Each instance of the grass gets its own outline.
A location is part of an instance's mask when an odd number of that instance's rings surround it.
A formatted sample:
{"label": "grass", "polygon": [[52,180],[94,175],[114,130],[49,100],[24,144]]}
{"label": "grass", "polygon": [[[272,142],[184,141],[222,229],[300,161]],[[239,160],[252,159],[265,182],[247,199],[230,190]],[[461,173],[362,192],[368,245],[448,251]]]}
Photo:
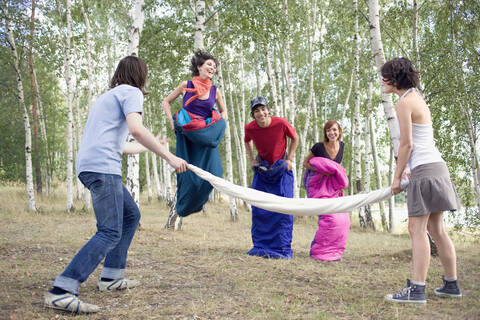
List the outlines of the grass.
{"label": "grass", "polygon": [[[100,305],[103,310],[98,314],[86,316],[78,315],[77,319],[332,319],[480,319],[480,250],[478,239],[455,233],[451,234],[456,246],[458,259],[458,274],[464,297],[457,300],[437,299],[432,290],[441,284],[442,267],[437,256],[432,259],[427,282],[428,302],[426,306],[409,306],[392,304],[384,301],[383,296],[402,288],[411,268],[410,240],[407,234],[394,235],[378,232],[364,232],[353,223],[345,253],[341,261],[328,263],[309,258],[309,246],[316,229],[316,220],[312,218],[295,219],[293,241],[294,259],[288,261],[264,259],[245,255],[251,246],[250,227],[250,215],[242,210],[238,223],[230,222],[227,203],[207,204],[207,216],[198,213],[183,220],[183,231],[175,232],[163,229],[168,211],[165,204],[155,201],[150,205],[142,203],[142,226],[136,235],[129,252],[127,275],[143,282],[142,287],[126,291],[106,294],[95,290],[100,271],[99,267],[81,287],[80,297],[86,301]],[[26,212],[26,196],[22,185],[0,186],[0,319],[70,319],[72,315],[43,308],[43,295],[50,287],[56,275],[62,272],[73,256],[95,231],[95,220],[92,212],[77,211],[68,215],[65,211],[65,195],[58,193],[49,198],[37,198],[40,213]]]}

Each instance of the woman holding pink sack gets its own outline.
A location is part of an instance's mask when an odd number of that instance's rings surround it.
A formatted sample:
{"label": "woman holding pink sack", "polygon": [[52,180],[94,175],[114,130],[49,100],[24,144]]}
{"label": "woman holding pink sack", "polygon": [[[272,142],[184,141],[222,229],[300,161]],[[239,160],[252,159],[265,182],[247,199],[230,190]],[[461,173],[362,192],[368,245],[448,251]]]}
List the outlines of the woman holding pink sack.
{"label": "woman holding pink sack", "polygon": [[[324,137],[323,142],[319,142],[314,145],[305,159],[302,165],[307,169],[304,176],[304,184],[309,198],[334,198],[343,196],[343,191],[348,185],[348,180],[345,170],[341,165],[342,158],[343,158],[344,144],[341,140],[342,134],[342,130],[339,124],[334,120],[328,120],[323,127]],[[317,231],[311,245],[310,255],[313,259],[328,261],[335,261],[340,260],[345,249],[350,227],[350,218],[348,213],[336,213],[327,215],[319,215]]]}

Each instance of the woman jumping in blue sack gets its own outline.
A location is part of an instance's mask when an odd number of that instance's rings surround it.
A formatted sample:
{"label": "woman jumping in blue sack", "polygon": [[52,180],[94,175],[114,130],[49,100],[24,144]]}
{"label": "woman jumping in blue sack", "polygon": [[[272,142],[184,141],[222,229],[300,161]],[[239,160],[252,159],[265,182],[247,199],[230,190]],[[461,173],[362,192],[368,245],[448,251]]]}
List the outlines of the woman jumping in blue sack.
{"label": "woman jumping in blue sack", "polygon": [[[212,83],[211,79],[215,76],[218,60],[208,53],[199,50],[192,56],[190,69],[193,76],[192,80],[184,81],[162,101],[162,106],[176,135],[176,155],[190,163],[217,176],[221,177],[223,172],[220,155],[217,147],[222,140],[226,124],[227,113],[221,93]],[[209,195],[213,188],[209,183],[199,178],[192,172],[177,175],[177,193],[176,206],[177,214],[182,217],[202,210],[204,205],[208,200]],[[171,103],[183,94],[182,108],[172,116],[171,109]],[[213,107],[217,104],[218,110]]]}

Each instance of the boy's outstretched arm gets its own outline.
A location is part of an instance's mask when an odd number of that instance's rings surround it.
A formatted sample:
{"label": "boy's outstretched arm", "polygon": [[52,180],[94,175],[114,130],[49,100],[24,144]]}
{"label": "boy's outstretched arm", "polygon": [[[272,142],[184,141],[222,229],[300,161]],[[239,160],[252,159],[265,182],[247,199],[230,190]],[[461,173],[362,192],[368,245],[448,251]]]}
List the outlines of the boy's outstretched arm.
{"label": "boy's outstretched arm", "polygon": [[[157,154],[164,159],[175,169],[177,173],[184,172],[188,170],[186,161],[172,154],[148,129],[143,126],[142,117],[139,113],[129,113],[126,118],[130,134],[142,145],[149,150]],[[125,153],[136,153],[131,151],[146,151],[141,148],[133,146],[128,143],[123,151]]]}

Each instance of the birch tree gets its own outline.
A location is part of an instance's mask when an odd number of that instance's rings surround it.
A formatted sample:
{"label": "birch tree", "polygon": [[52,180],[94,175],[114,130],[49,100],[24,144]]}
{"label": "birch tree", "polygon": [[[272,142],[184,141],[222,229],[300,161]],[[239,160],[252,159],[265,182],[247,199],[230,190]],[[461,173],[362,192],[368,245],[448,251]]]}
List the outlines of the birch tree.
{"label": "birch tree", "polygon": [[27,198],[28,198],[28,210],[36,212],[37,211],[35,199],[35,195],[33,179],[32,157],[31,152],[32,143],[31,140],[31,131],[28,111],[24,99],[24,93],[21,72],[19,66],[19,59],[15,43],[13,30],[12,29],[7,5],[2,2],[2,8],[4,12],[4,19],[8,34],[8,42],[10,46],[13,59],[13,64],[17,77],[17,93],[20,107],[23,113],[23,119],[25,131],[25,150],[26,172]]}
{"label": "birch tree", "polygon": [[[365,176],[364,183],[364,191],[369,193],[370,189],[371,175],[370,173],[372,153],[372,149],[370,147],[371,139],[371,135],[372,131],[369,125],[371,118],[371,111],[373,88],[373,83],[369,82],[368,90],[366,119],[365,123],[365,127],[364,140],[365,147],[364,168],[365,166],[364,175]],[[364,208],[364,213],[366,224],[371,229],[375,230],[375,226],[374,224],[370,205],[366,205]]]}
{"label": "birch tree", "polygon": [[65,44],[64,75],[66,84],[67,106],[68,111],[67,118],[67,131],[66,135],[67,143],[67,176],[66,180],[67,188],[67,204],[66,208],[67,212],[74,211],[73,196],[73,94],[71,74],[71,47],[72,29],[71,6],[71,0],[66,0],[66,27]]}
{"label": "birch tree", "polygon": [[202,49],[204,48],[204,44],[203,35],[205,28],[205,1],[203,0],[195,0],[195,25],[194,46],[194,50]]}
{"label": "birch tree", "polygon": [[[353,0],[354,8],[354,112],[353,117],[354,121],[353,125],[354,133],[355,175],[355,180],[356,192],[360,192],[363,190],[362,186],[361,157],[361,151],[360,140],[361,136],[360,119],[360,105],[359,76],[360,78],[359,69],[360,59],[359,54],[360,46],[358,26],[358,0]],[[359,211],[359,221],[361,227],[365,228],[368,226],[365,217],[364,207],[358,209]]]}
{"label": "birch tree", "polygon": [[[291,78],[291,69],[290,60],[291,62],[290,53],[290,46],[289,31],[288,29],[285,37],[284,54],[285,72],[286,86],[286,90],[288,94],[288,101],[289,121],[292,126],[295,127],[296,105],[294,99],[293,86]],[[294,155],[292,161],[292,172],[294,177],[297,176],[296,155]],[[288,1],[284,0],[284,14],[288,26]],[[299,185],[296,181],[294,184],[294,197],[297,198],[299,197]]]}
{"label": "birch tree", "polygon": [[[313,103],[315,98],[314,85],[314,75],[313,46],[313,42],[315,38],[315,30],[317,15],[317,2],[318,1],[314,0],[314,6],[312,12],[312,18],[308,19],[309,21],[310,29],[309,27],[310,34],[308,38],[308,62],[309,84],[309,92],[307,104],[307,108],[305,124],[303,130],[303,132],[300,137],[301,142],[300,144],[301,148],[300,159],[301,162],[305,158],[307,147],[307,139],[308,131],[310,127],[311,113],[314,108]],[[296,178],[295,184],[296,184],[298,189],[300,188],[300,184],[302,180],[303,170],[303,166],[300,164]]]}
{"label": "birch tree", "polygon": [[38,93],[35,70],[34,67],[34,58],[33,47],[35,28],[35,11],[36,7],[35,0],[31,0],[31,18],[30,25],[29,50],[29,66],[31,85],[33,93],[32,97],[33,139],[33,147],[35,170],[35,176],[37,193],[42,194],[42,177],[40,165],[40,154],[38,146],[38,118],[37,114],[38,106]]}
{"label": "birch tree", "polygon": [[[85,10],[84,5],[84,0],[80,0],[79,5],[80,3],[80,8],[85,25],[86,29],[85,33],[86,47],[86,52],[87,74],[87,108],[86,113],[88,114],[92,104],[93,68],[92,53],[91,28],[90,21],[88,15]],[[88,210],[90,207],[90,200],[91,196],[89,191],[86,188],[84,191],[84,210]]]}
{"label": "birch tree", "polygon": [[281,114],[280,109],[280,107],[277,101],[278,94],[277,93],[276,78],[275,80],[274,72],[272,67],[272,63],[270,58],[269,49],[268,45],[264,45],[264,52],[266,63],[268,80],[270,92],[271,97],[270,102],[271,107],[274,111],[276,115],[280,115]]}
{"label": "birch tree", "polygon": [[[128,56],[133,54],[138,56],[139,41],[144,21],[144,0],[135,0],[133,15],[133,22],[130,31],[128,49]],[[127,187],[133,198],[139,207],[139,195],[140,191],[139,178],[139,154],[133,155],[127,155]],[[129,134],[128,141],[134,141],[134,137]]]}
{"label": "birch tree", "polygon": [[[380,30],[380,24],[378,0],[369,0],[368,3],[369,20],[370,40],[373,54],[377,69],[380,86],[382,86],[381,68],[385,62],[385,59],[382,40]],[[386,120],[388,125],[395,156],[398,154],[398,149],[400,141],[400,134],[392,101],[392,97],[391,94],[386,94],[382,89],[382,103],[384,110]]]}
{"label": "birch tree", "polygon": [[[225,137],[226,154],[225,155],[226,159],[227,179],[229,182],[233,183],[233,176],[232,155],[231,138],[230,127],[228,119],[225,119],[226,122]],[[225,92],[225,87],[223,78],[222,67],[220,63],[217,67],[217,72],[219,87],[220,92],[226,101]],[[236,206],[236,202],[233,197],[229,196],[229,207],[231,219],[233,221],[238,221],[238,212]],[[220,33],[218,12],[216,10],[214,17],[215,30],[219,38],[220,37]],[[213,7],[216,8],[217,6],[217,1],[213,0]],[[231,106],[225,105],[227,111]]]}
{"label": "birch tree", "polygon": [[[479,154],[477,148],[477,143],[478,139],[475,126],[472,120],[472,108],[467,107],[471,102],[463,101],[456,95],[455,104],[459,106],[463,117],[463,122],[467,133],[470,150],[471,167],[475,192],[477,197],[477,206],[479,210],[479,219],[480,217],[480,167]],[[456,92],[460,92],[466,87],[462,62],[458,58],[459,56],[456,32],[455,31],[452,22],[451,33],[451,45],[456,69],[459,71],[455,73]],[[451,21],[455,21],[453,5],[449,5]]]}

